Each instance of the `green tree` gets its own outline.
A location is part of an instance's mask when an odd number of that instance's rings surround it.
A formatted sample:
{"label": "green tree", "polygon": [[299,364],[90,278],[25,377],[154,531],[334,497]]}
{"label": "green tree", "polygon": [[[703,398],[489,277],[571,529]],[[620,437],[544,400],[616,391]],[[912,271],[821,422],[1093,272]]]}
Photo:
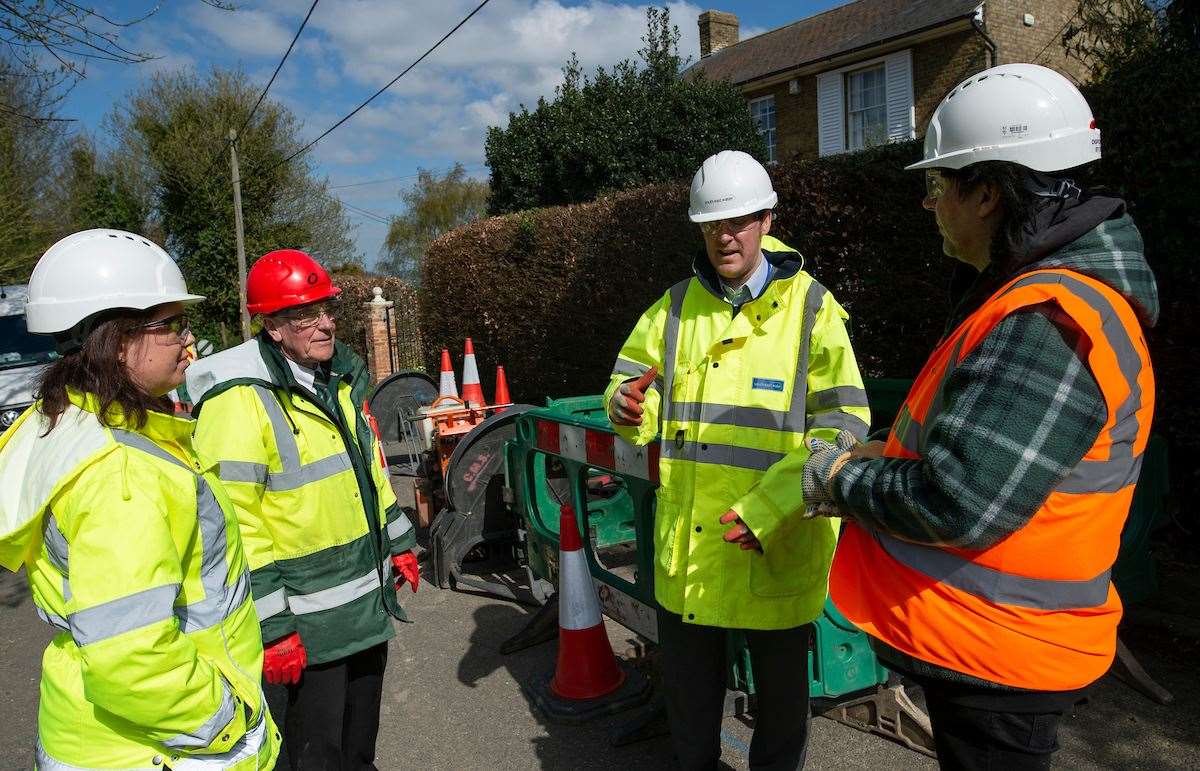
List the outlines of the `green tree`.
{"label": "green tree", "polygon": [[328,194],[327,181],[314,177],[306,156],[283,162],[300,147],[297,118],[286,108],[267,98],[250,117],[258,92],[242,72],[215,70],[204,79],[190,73],[159,74],[111,114],[110,126],[122,164],[139,172],[153,187],[154,213],[168,248],[179,260],[191,289],[209,298],[194,311],[198,335],[227,344],[235,339],[239,318],[235,233],[227,133],[245,125],[237,141],[247,261],[272,249],[289,247],[305,249],[328,264],[360,260],[350,238],[350,226],[338,201]]}
{"label": "green tree", "polygon": [[491,213],[501,213],[542,206],[588,201],[605,192],[688,178],[706,156],[723,149],[742,149],[763,159],[766,149],[750,117],[744,96],[730,83],[705,79],[701,73],[680,72],[685,63],[678,54],[679,30],[671,24],[668,9],[647,9],[647,30],[637,62],[627,59],[608,69],[601,67],[590,77],[584,74],[574,54],[564,67],[564,81],[551,102],[541,98],[533,111],[525,108],[510,114],[507,128],[489,127],[485,153],[491,172]]}
{"label": "green tree", "polygon": [[378,262],[377,270],[401,277],[415,285],[418,281],[421,261],[429,244],[443,233],[476,220],[487,214],[488,184],[468,177],[462,163],[457,163],[454,168],[442,175],[432,171],[420,169],[417,182],[408,190],[399,194],[406,207],[405,213],[392,219],[384,245],[385,256]]}
{"label": "green tree", "polygon": [[117,167],[104,169],[105,161],[100,159],[92,142],[85,136],[77,136],[71,142],[62,176],[63,184],[64,212],[67,218],[63,231],[70,232],[91,228],[112,228],[142,233],[146,231],[152,203],[145,190],[138,190],[134,181]]}
{"label": "green tree", "polygon": [[21,66],[0,54],[0,283],[19,283],[25,281],[41,253],[55,238],[62,212],[56,204],[58,162],[65,140],[67,123],[55,118],[54,107],[57,100],[44,82],[23,72]]}

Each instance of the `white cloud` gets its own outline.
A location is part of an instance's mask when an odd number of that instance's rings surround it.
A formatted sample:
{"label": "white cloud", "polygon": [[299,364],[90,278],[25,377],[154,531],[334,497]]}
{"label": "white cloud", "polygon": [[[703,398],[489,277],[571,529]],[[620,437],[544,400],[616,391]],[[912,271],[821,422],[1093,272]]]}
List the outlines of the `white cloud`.
{"label": "white cloud", "polygon": [[275,58],[288,46],[295,32],[288,19],[265,11],[243,8],[231,12],[200,4],[191,10],[191,22],[197,27],[210,33],[220,41],[226,48],[245,55]]}

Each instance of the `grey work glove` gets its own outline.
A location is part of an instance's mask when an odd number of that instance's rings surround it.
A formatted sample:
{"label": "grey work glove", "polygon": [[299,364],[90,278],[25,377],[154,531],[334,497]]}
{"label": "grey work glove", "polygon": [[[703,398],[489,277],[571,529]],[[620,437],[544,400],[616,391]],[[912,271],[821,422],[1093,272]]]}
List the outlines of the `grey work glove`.
{"label": "grey work glove", "polygon": [[802,470],[802,488],[805,504],[804,518],[809,518],[817,516],[836,516],[838,512],[832,496],[832,486],[834,478],[851,456],[850,452],[858,443],[858,439],[848,429],[839,432],[833,443],[817,438],[809,438],[806,443],[811,453]]}

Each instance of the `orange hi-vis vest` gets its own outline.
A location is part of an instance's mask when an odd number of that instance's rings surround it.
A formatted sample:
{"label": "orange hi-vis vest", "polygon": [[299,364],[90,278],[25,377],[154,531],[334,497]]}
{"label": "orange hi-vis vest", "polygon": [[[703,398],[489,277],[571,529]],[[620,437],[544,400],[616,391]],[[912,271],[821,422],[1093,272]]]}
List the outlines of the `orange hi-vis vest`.
{"label": "orange hi-vis vest", "polygon": [[988,681],[1025,689],[1055,691],[1081,688],[1101,676],[1111,665],[1122,606],[1109,578],[1149,437],[1155,387],[1148,351],[1138,319],[1126,299],[1105,283],[1068,270],[1046,269],[1023,274],[999,290],[938,345],[915,382],[891,430],[884,451],[885,457],[919,459],[926,453],[928,431],[941,410],[945,385],[957,365],[1006,317],[1025,308],[1052,302],[1074,321],[1087,339],[1081,350],[1107,404],[1107,420],[1089,451],[1022,528],[985,550],[916,544],[848,522],[835,555],[831,577],[831,597],[846,617],[873,637],[919,660]]}

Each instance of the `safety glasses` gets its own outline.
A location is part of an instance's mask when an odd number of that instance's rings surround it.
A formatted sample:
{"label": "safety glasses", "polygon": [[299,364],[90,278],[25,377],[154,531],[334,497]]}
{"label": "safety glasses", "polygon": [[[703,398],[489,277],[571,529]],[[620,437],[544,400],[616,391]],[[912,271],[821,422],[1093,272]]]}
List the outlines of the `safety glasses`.
{"label": "safety glasses", "polygon": [[926,194],[927,198],[938,199],[944,195],[949,179],[941,170],[935,169],[930,169],[925,172],[926,190]]}
{"label": "safety glasses", "polygon": [[762,219],[762,212],[756,212],[738,217],[698,223],[702,231],[706,236],[713,236],[726,231],[732,235],[736,235],[748,229]]}
{"label": "safety glasses", "polygon": [[289,322],[295,329],[303,330],[315,327],[323,315],[329,322],[335,322],[337,315],[337,299],[330,299],[314,303],[284,310],[276,314],[277,318]]}
{"label": "safety glasses", "polygon": [[191,334],[190,325],[186,314],[180,314],[171,317],[139,325],[131,331],[137,331],[157,333],[168,332],[177,337],[182,341],[186,340]]}

